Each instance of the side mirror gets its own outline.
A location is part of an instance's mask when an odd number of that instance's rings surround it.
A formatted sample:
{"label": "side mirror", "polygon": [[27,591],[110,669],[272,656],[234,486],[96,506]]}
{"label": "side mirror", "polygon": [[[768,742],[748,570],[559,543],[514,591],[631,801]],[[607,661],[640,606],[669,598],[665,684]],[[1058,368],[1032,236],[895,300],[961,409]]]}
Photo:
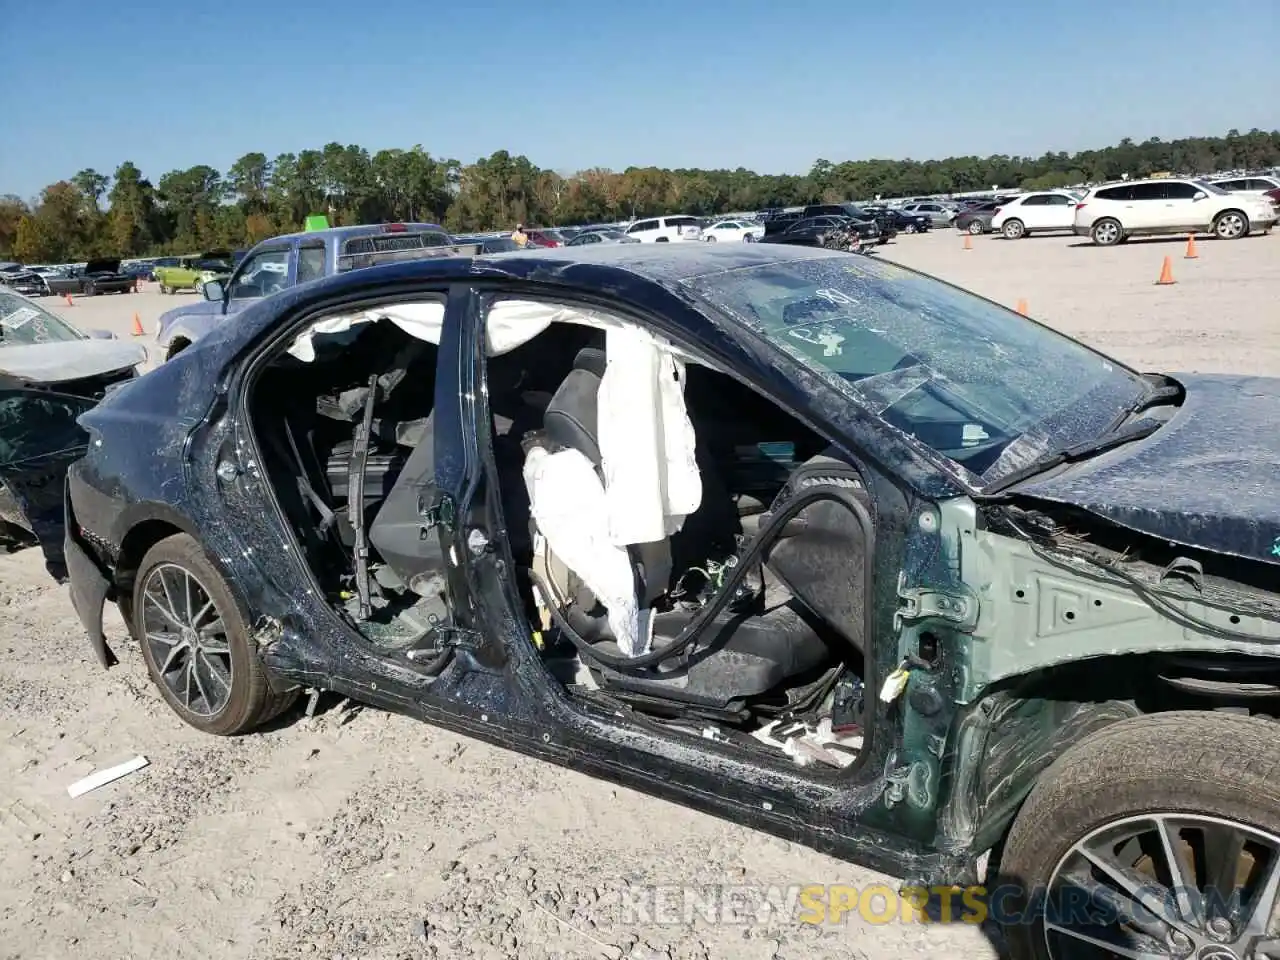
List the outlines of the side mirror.
{"label": "side mirror", "polygon": [[1208,195],[1205,191],[1197,191],[1193,196],[1193,200],[1197,201],[1206,199]]}
{"label": "side mirror", "polygon": [[204,298],[208,301],[215,302],[219,302],[225,300],[225,292],[222,280],[207,280],[203,285],[202,290]]}

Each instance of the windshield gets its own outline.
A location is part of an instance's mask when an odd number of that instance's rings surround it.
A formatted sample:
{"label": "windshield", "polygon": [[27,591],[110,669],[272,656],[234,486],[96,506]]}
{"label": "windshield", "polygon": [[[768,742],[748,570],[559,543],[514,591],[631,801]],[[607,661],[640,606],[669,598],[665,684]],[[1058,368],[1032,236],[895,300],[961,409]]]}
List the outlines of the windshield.
{"label": "windshield", "polygon": [[889,264],[858,257],[837,255],[801,260],[789,260],[687,280],[690,290],[812,369],[876,415],[972,473],[974,486],[986,485],[1044,455],[1101,435],[1125,409],[1148,390],[1141,377],[1062,335],[963,290]]}
{"label": "windshield", "polygon": [[1195,180],[1195,184],[1202,189],[1211,194],[1223,195],[1227,195],[1228,191],[1223,189],[1217,185],[1203,180]]}
{"label": "windshield", "polygon": [[64,321],[31,301],[4,290],[0,288],[0,349],[9,346],[79,340],[86,338]]}

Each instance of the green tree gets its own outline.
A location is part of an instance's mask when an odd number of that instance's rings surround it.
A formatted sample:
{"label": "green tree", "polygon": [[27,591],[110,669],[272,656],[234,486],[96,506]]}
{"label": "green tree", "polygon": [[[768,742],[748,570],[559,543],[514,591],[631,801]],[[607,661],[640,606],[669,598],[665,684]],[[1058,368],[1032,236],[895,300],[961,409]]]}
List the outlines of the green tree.
{"label": "green tree", "polygon": [[126,161],[117,168],[109,198],[108,230],[111,249],[119,256],[133,256],[142,254],[153,246],[157,237],[157,214],[154,191],[150,183],[142,177],[141,171],[132,162]]}
{"label": "green tree", "polygon": [[22,218],[30,215],[31,211],[27,204],[16,195],[0,195],[0,258],[10,258],[14,256],[13,252],[16,238],[18,225]]}
{"label": "green tree", "polygon": [[167,172],[153,186],[133,163],[123,162],[110,179],[89,168],[48,187],[31,206],[14,197],[0,197],[0,254],[39,260],[79,258],[94,253],[133,255],[165,251],[188,252],[210,245],[244,246],[275,234],[299,229],[308,214],[323,213],[334,223],[431,220],[458,232],[510,227],[519,220],[534,224],[580,223],[677,212],[706,215],[832,200],[859,200],[1004,188],[1061,186],[1166,171],[1188,175],[1280,165],[1280,131],[1231,130],[1223,137],[1125,139],[1113,146],[1076,152],[1048,151],[1039,156],[962,156],[926,161],[903,159],[817,160],[805,175],[760,174],[746,169],[665,169],[649,166],[616,171],[594,168],[573,172],[542,169],[525,156],[502,150],[468,163],[433,156],[423,145],[370,151],[359,145],[334,142],[269,159],[261,152],[245,153],[224,174],[206,164]]}

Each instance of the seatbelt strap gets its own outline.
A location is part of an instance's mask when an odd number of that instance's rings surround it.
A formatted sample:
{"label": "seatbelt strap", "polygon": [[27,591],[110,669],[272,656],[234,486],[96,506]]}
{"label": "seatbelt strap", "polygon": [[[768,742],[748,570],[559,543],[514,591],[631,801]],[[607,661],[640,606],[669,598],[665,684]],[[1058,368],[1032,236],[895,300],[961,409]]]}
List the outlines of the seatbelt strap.
{"label": "seatbelt strap", "polygon": [[372,588],[369,573],[369,548],[365,529],[364,500],[365,475],[371,438],[373,408],[378,395],[378,376],[370,375],[363,415],[354,436],[348,476],[348,518],[354,534],[353,562],[360,620],[368,620],[372,611]]}
{"label": "seatbelt strap", "polygon": [[299,489],[321,516],[321,520],[318,526],[320,531],[327,535],[336,520],[336,516],[324,500],[313,487],[307,476],[307,466],[295,438],[292,428],[286,419],[284,431],[293,457],[299,468],[299,473],[297,478]]}

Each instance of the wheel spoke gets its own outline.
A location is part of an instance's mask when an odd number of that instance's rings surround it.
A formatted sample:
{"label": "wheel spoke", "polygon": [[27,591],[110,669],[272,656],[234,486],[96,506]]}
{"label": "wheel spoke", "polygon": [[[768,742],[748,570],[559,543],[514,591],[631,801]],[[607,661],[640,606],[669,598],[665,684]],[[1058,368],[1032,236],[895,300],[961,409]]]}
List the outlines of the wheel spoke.
{"label": "wheel spoke", "polygon": [[185,641],[181,641],[172,645],[166,658],[159,671],[163,675],[169,673],[178,658],[182,653],[190,650],[189,646]]}
{"label": "wheel spoke", "polygon": [[[1245,935],[1266,937],[1272,934],[1271,924],[1280,892],[1280,849],[1273,848],[1270,852],[1271,856],[1265,870],[1265,875],[1257,887],[1257,891],[1251,899],[1248,913],[1243,925]],[[1280,949],[1280,939],[1271,942],[1271,950]]]}
{"label": "wheel spoke", "polygon": [[204,666],[204,671],[210,680],[216,681],[216,683],[222,690],[226,691],[230,689],[230,682],[229,671],[224,671],[223,667],[208,655],[203,649],[198,655]]}
{"label": "wheel spoke", "polygon": [[1046,931],[1056,932],[1060,935],[1091,946],[1114,957],[1120,957],[1126,960],[1169,960],[1170,955],[1166,950],[1154,951],[1141,947],[1118,943],[1112,940],[1104,939],[1082,931],[1072,929],[1047,921],[1045,925]]}
{"label": "wheel spoke", "polygon": [[[144,594],[144,601],[163,616],[163,617],[180,630],[184,625],[167,601],[167,595],[165,601],[156,595],[149,585],[147,590]],[[163,587],[163,580],[160,585]]]}
{"label": "wheel spoke", "polygon": [[181,626],[186,626],[185,622],[178,618],[177,609],[172,596],[166,574],[168,570],[161,568],[158,572],[158,576],[165,600],[167,610],[174,618],[177,623]]}
{"label": "wheel spoke", "polygon": [[217,636],[206,640],[203,635],[201,636],[200,647],[205,653],[215,655],[230,656],[230,651],[229,643],[224,639]]}
{"label": "wheel spoke", "polygon": [[188,661],[188,672],[190,680],[194,681],[198,693],[207,708],[211,706],[211,701],[201,679],[196,656],[191,656]]}
{"label": "wheel spoke", "polygon": [[1164,897],[1157,893],[1151,881],[1119,863],[1109,856],[1089,849],[1081,845],[1078,849],[1085,859],[1103,873],[1135,902],[1156,918],[1185,933],[1194,933],[1194,928],[1178,917],[1171,915]]}
{"label": "wheel spoke", "polygon": [[1203,827],[1204,863],[1204,886],[1206,919],[1217,917],[1232,920],[1240,913],[1240,885],[1237,881],[1246,838],[1243,832],[1227,824],[1214,824]]}
{"label": "wheel spoke", "polygon": [[213,599],[208,599],[207,601],[191,619],[190,625],[194,628],[199,628],[201,622],[207,614],[215,610],[215,605]]}
{"label": "wheel spoke", "polygon": [[1194,872],[1188,872],[1179,849],[1180,838],[1167,818],[1157,817],[1154,822],[1158,833],[1178,911],[1181,919],[1190,923],[1196,921],[1197,913],[1193,902],[1192,891],[1196,890]]}
{"label": "wheel spoke", "polygon": [[1275,938],[1271,939],[1259,941],[1253,947],[1255,960],[1280,960],[1280,938]]}
{"label": "wheel spoke", "polygon": [[209,642],[219,637],[225,636],[226,629],[221,618],[214,618],[216,619],[198,629],[203,645],[207,647]]}
{"label": "wheel spoke", "polygon": [[184,576],[183,580],[184,598],[184,615],[188,625],[194,626],[193,615],[195,608],[192,592],[192,579],[188,576]]}

